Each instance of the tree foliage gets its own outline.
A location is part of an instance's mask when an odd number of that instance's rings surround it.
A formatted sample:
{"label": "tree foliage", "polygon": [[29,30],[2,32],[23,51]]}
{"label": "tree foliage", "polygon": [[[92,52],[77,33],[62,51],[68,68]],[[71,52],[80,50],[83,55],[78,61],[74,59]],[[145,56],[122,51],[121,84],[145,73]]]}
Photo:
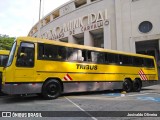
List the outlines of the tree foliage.
{"label": "tree foliage", "polygon": [[7,35],[1,35],[0,33],[0,50],[10,50],[14,41],[15,38],[14,37],[10,37]]}

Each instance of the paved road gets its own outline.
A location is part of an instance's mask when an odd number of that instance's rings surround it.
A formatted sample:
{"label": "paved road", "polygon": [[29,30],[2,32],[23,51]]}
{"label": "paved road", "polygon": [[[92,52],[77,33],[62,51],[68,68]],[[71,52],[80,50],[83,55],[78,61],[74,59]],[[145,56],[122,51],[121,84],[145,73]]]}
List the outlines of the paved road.
{"label": "paved road", "polygon": [[[28,97],[7,96],[1,96],[0,99],[0,111],[18,111],[22,113],[22,111],[68,111],[69,115],[73,114],[77,114],[73,112],[70,111],[79,111],[79,114],[83,114],[81,115],[86,116],[88,117],[61,117],[47,118],[49,120],[58,120],[90,120],[102,120],[113,119],[118,120],[123,119],[128,120],[132,119],[137,120],[149,120],[153,119],[156,120],[160,119],[160,118],[154,117],[122,117],[116,117],[112,118],[108,117],[96,117],[97,114],[102,113],[98,111],[115,111],[113,115],[114,117],[116,110],[118,115],[119,114],[123,114],[124,113],[119,113],[119,111],[142,111],[154,111],[160,111],[160,85],[153,85],[155,86],[146,87],[139,93],[121,93],[118,91],[107,91],[101,92],[87,93],[69,94],[65,94],[58,98],[59,99],[51,100],[44,100],[41,98],[35,95],[27,96]],[[46,119],[44,118],[29,118],[30,119]],[[97,111],[97,113],[91,113],[88,111]],[[104,112],[104,114],[111,114],[113,113]],[[50,113],[54,115],[55,112]],[[58,112],[58,114],[63,114],[60,112]],[[2,118],[7,120],[9,119],[7,118]],[[18,118],[11,118],[16,120]],[[27,120],[28,118],[24,118]],[[128,114],[127,112],[125,113]]]}

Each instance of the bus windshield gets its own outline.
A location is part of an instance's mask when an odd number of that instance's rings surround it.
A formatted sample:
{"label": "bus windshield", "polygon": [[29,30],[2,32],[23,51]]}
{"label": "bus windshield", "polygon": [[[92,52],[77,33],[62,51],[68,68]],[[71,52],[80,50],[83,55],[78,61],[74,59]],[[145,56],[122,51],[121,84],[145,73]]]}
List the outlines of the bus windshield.
{"label": "bus windshield", "polygon": [[15,41],[10,52],[9,58],[8,59],[7,66],[10,66],[13,60],[14,55],[16,47],[16,43]]}
{"label": "bus windshield", "polygon": [[8,57],[8,55],[0,55],[0,67],[4,67],[6,65]]}

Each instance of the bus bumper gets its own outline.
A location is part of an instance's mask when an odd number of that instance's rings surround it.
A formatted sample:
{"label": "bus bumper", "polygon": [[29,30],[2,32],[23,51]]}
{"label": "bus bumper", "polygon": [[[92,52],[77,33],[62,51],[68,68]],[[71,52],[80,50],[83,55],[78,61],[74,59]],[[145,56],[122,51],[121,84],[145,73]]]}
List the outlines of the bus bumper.
{"label": "bus bumper", "polygon": [[37,93],[41,93],[42,85],[44,84],[40,83],[30,83],[32,84],[28,83],[30,84],[26,83],[22,83],[24,84],[3,84],[2,87],[2,92],[6,93],[7,94],[12,94],[10,95],[15,94],[28,94]]}

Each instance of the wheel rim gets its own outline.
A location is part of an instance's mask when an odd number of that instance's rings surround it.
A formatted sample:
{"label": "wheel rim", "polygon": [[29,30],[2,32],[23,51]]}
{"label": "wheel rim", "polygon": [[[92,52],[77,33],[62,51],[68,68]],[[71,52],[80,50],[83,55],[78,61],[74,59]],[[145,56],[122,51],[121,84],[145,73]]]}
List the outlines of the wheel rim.
{"label": "wheel rim", "polygon": [[53,96],[57,94],[58,88],[55,84],[49,84],[47,87],[47,93],[49,96]]}
{"label": "wheel rim", "polygon": [[129,89],[129,86],[127,82],[124,82],[124,89],[127,90]]}
{"label": "wheel rim", "polygon": [[141,83],[140,85],[139,81],[135,81],[134,86],[134,90],[137,91],[141,90]]}
{"label": "wheel rim", "polygon": [[130,81],[126,80],[126,82],[125,80],[123,86],[124,84],[123,88],[124,87],[123,89],[127,92],[131,92],[132,88],[132,83]]}
{"label": "wheel rim", "polygon": [[139,89],[139,84],[137,83],[134,84],[135,89]]}

